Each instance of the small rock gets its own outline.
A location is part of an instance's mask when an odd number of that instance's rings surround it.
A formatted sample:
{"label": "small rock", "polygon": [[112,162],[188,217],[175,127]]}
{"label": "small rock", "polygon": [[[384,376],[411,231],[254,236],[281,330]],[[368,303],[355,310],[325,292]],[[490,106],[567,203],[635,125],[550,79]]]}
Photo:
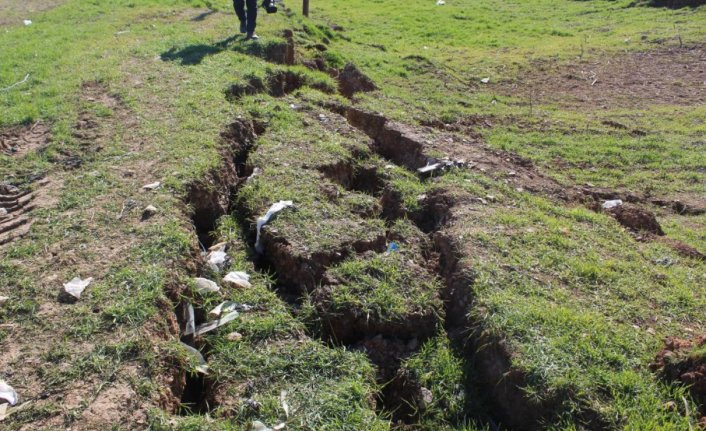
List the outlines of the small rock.
{"label": "small rock", "polygon": [[424,407],[426,407],[430,406],[433,402],[433,396],[432,392],[428,389],[424,387],[420,387],[420,391],[422,398],[423,403],[424,401]]}
{"label": "small rock", "polygon": [[142,220],[146,220],[157,214],[158,211],[157,208],[152,205],[148,205],[148,206],[144,208],[142,215]]}
{"label": "small rock", "polygon": [[210,247],[209,247],[208,251],[210,252],[217,251],[225,251],[227,247],[227,242],[222,242],[215,244]]}
{"label": "small rock", "polygon": [[495,202],[496,198],[495,196],[491,195],[486,195],[486,199],[491,202]]}
{"label": "small rock", "polygon": [[230,341],[234,341],[236,342],[242,340],[243,336],[241,333],[237,332],[233,332],[229,334],[225,337]]}
{"label": "small rock", "polygon": [[254,431],[273,431],[273,430],[262,423],[263,422],[257,421],[253,421],[251,430]]}
{"label": "small rock", "polygon": [[6,216],[8,213],[7,209],[4,208],[0,208],[0,216]]}
{"label": "small rock", "polygon": [[10,299],[8,298],[10,297],[5,296],[0,296],[0,305],[1,305]]}

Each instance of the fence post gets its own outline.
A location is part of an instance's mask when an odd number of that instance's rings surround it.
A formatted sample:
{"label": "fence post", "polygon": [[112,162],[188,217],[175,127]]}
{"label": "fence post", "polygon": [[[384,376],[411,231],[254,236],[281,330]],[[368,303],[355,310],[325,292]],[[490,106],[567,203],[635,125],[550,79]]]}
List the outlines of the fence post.
{"label": "fence post", "polygon": [[307,17],[309,17],[309,0],[303,0],[303,15]]}

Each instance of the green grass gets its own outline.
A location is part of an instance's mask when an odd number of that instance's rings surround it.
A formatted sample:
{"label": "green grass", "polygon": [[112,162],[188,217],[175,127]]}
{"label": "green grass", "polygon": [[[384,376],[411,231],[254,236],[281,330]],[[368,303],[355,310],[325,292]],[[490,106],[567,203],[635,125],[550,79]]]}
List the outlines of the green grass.
{"label": "green grass", "polygon": [[[559,406],[546,429],[580,429],[578,413],[595,414],[612,429],[689,429],[693,417],[661,408],[669,400],[683,406],[684,390],[656,379],[647,368],[665,337],[704,332],[704,265],[657,242],[638,243],[607,216],[514,191],[484,176],[459,171],[425,182],[371,154],[364,136],[332,130],[318,120],[317,102],[343,99],[310,88],[332,91],[336,84],[327,74],[267,62],[265,58],[282,45],[281,29],[294,28],[298,54],[306,60],[319,55],[333,68],[353,60],[382,90],[360,97],[359,105],[407,123],[433,118],[451,122],[473,113],[519,118],[531,128],[503,124],[482,132],[490,146],[523,154],[563,183],[625,188],[653,195],[704,195],[703,107],[647,106],[594,113],[553,105],[535,106],[531,116],[521,97],[500,97],[478,83],[481,78],[512,81],[537,58],[564,62],[677,45],[677,33],[687,45],[703,41],[705,8],[676,10],[628,6],[628,1],[448,1],[446,6],[419,0],[314,2],[311,20],[279,14],[260,19],[261,44],[243,43],[233,37],[235,22],[228,1],[147,0],[73,1],[32,16],[33,26],[7,25],[0,32],[0,89],[31,75],[27,82],[0,94],[0,128],[42,121],[51,126],[53,140],[46,149],[17,159],[0,154],[2,180],[31,188],[27,176],[40,172],[57,181],[51,192],[56,204],[35,210],[31,235],[3,249],[0,259],[0,294],[11,299],[0,306],[0,344],[28,353],[3,362],[2,375],[31,403],[0,424],[0,429],[81,427],[90,401],[112,384],[127,382],[149,414],[146,423],[154,429],[247,429],[255,419],[272,426],[286,420],[290,430],[390,430],[388,416],[376,410],[376,369],[364,355],[311,338],[309,319],[351,310],[390,323],[417,313],[443,314],[438,279],[407,264],[422,264],[425,236],[407,221],[383,220],[378,195],[344,188],[318,170],[339,163],[377,166],[386,185],[401,194],[404,209],[412,216],[420,211],[420,195],[447,188],[460,197],[497,196],[491,205],[462,203],[463,219],[453,220],[448,232],[461,243],[461,262],[474,270],[476,281],[467,291],[475,299],[471,328],[506,342],[513,368],[526,375],[525,397],[532,401],[553,401]],[[198,298],[188,291],[197,245],[181,197],[186,186],[222,166],[219,133],[237,116],[252,116],[267,126],[248,162],[264,171],[241,188],[239,198],[247,213],[221,219],[217,236],[231,242],[232,269],[251,272],[254,288]],[[418,416],[418,429],[469,430],[491,410],[465,351],[452,346],[442,330],[401,364],[433,395],[433,403]],[[164,377],[194,365],[180,346],[172,314],[175,291],[204,311],[227,299],[255,308],[204,338],[214,392],[223,403],[207,415],[179,416],[159,408],[170,393]],[[285,240],[293,255],[304,260],[317,253],[344,254],[328,272],[342,282],[327,298],[329,309],[294,309],[275,293],[273,275],[256,271],[248,247],[250,223],[276,201],[289,199],[296,204],[267,227],[270,238]],[[280,71],[298,74],[307,86],[282,99],[258,93],[231,104],[224,96],[228,87]],[[659,218],[668,235],[704,250],[704,216],[686,217],[660,211]],[[124,103],[136,126],[123,126],[116,110],[80,97],[83,82],[99,82]],[[81,112],[100,121],[103,150],[87,153],[72,131]],[[58,304],[56,297],[62,283],[77,275],[97,278],[76,305]],[[387,240],[397,234],[402,253],[361,255],[352,250],[355,241]],[[641,138],[600,124],[609,118],[649,133]],[[70,172],[56,162],[67,155],[81,155],[85,164]],[[161,210],[154,220],[139,222],[140,210],[151,203]],[[62,396],[74,391],[88,401],[68,409]],[[157,193],[140,192],[141,185],[158,180],[164,185]],[[320,280],[293,280],[303,284],[315,299]],[[128,199],[138,204],[121,219],[116,218]],[[201,21],[191,20],[210,6],[218,10]],[[259,412],[245,406],[248,398],[261,404]],[[286,390],[289,419],[279,402]],[[237,330],[243,338],[235,343],[226,337]],[[133,429],[141,426],[126,422],[112,426]]]}

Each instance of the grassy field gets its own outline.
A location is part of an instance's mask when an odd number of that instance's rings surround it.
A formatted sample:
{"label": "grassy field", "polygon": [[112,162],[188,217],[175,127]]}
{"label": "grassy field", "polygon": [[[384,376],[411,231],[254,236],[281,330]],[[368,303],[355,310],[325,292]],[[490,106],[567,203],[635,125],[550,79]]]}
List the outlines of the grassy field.
{"label": "grassy field", "polygon": [[[25,2],[0,0],[0,204],[10,212],[0,217],[0,379],[15,388],[20,402],[0,409],[0,430],[70,429],[241,430],[458,430],[696,430],[706,422],[706,395],[690,385],[651,365],[669,337],[694,342],[706,332],[706,143],[706,7],[667,9],[620,1],[414,1],[313,0],[310,19],[300,16],[298,3],[288,2],[277,15],[260,14],[257,42],[241,40],[229,1],[174,0]],[[240,313],[234,320],[202,335],[188,335],[190,308],[197,326],[208,322],[222,302]],[[257,220],[277,201],[294,202],[259,232],[263,253],[256,252]],[[68,301],[59,292],[72,277],[94,278],[78,301]],[[458,166],[423,176],[416,169],[447,158]],[[228,257],[222,267],[211,267],[209,247],[221,243]],[[249,287],[237,287],[222,279],[231,270],[250,274]],[[195,277],[209,278],[222,286],[219,292],[200,292]],[[348,99],[344,87],[363,82],[369,87]],[[619,209],[603,210],[601,204],[617,197],[625,202]],[[689,357],[697,368],[701,357],[696,349]]]}

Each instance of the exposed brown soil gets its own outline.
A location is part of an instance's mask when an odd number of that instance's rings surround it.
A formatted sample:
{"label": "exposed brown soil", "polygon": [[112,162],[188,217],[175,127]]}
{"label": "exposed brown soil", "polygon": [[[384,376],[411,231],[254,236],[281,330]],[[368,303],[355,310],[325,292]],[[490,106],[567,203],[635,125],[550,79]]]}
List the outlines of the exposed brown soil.
{"label": "exposed brown soil", "polygon": [[[666,380],[679,382],[688,387],[692,396],[700,405],[702,415],[706,417],[706,351],[704,347],[706,343],[706,336],[702,336],[694,340],[687,340],[676,338],[667,338],[664,348],[657,355],[654,363],[650,365],[651,369],[657,373]],[[703,417],[701,422],[706,422]]]}
{"label": "exposed brown soil", "polygon": [[24,0],[20,1],[14,0],[0,0],[0,26],[5,25],[22,25],[22,21],[33,16],[37,13],[52,9],[64,3],[66,0]]}
{"label": "exposed brown soil", "polygon": [[0,132],[0,151],[5,154],[15,156],[22,156],[32,151],[44,148],[51,142],[51,138],[50,127],[46,124],[41,122],[37,122],[30,125],[13,127]]}
{"label": "exposed brown soil", "polygon": [[644,232],[662,236],[664,233],[654,214],[638,206],[629,204],[625,204],[605,210],[623,226],[637,233]]}
{"label": "exposed brown soil", "polygon": [[[111,115],[109,121],[98,117],[91,111],[82,111],[74,127],[73,135],[82,146],[82,153],[80,157],[85,157],[93,153],[101,151],[106,144],[106,140],[115,132],[109,127],[114,124],[119,124],[127,129],[136,127],[140,124],[137,118],[118,95],[112,94],[106,86],[98,82],[91,81],[82,84],[81,99],[86,102],[98,104],[111,110]],[[81,160],[74,162],[76,156],[67,154],[65,159],[60,161],[68,167],[74,168],[81,164]],[[141,150],[144,144],[140,141],[129,140],[131,146],[130,151],[136,151]]]}
{"label": "exposed brown soil", "polygon": [[24,191],[12,186],[0,184],[0,245],[6,244],[23,236],[29,232],[32,222],[28,215],[36,206],[34,194],[27,190]]}
{"label": "exposed brown soil", "polygon": [[664,237],[660,240],[669,246],[679,254],[684,257],[690,258],[702,261],[706,261],[706,255],[695,248],[684,243],[684,242],[670,238]]}
{"label": "exposed brown soil", "polygon": [[365,75],[353,64],[349,63],[342,70],[338,72],[337,78],[339,83],[339,92],[344,96],[351,99],[356,93],[363,92],[371,92],[377,90],[378,88],[370,78]]}
{"label": "exposed brown soil", "polygon": [[584,109],[605,109],[628,108],[642,109],[645,105],[654,104],[694,105],[706,103],[706,52],[703,46],[690,48],[672,48],[587,59],[565,65],[554,61],[536,61],[520,74],[520,80],[501,82],[489,87],[504,96],[523,99],[522,104],[539,103],[552,103]]}

